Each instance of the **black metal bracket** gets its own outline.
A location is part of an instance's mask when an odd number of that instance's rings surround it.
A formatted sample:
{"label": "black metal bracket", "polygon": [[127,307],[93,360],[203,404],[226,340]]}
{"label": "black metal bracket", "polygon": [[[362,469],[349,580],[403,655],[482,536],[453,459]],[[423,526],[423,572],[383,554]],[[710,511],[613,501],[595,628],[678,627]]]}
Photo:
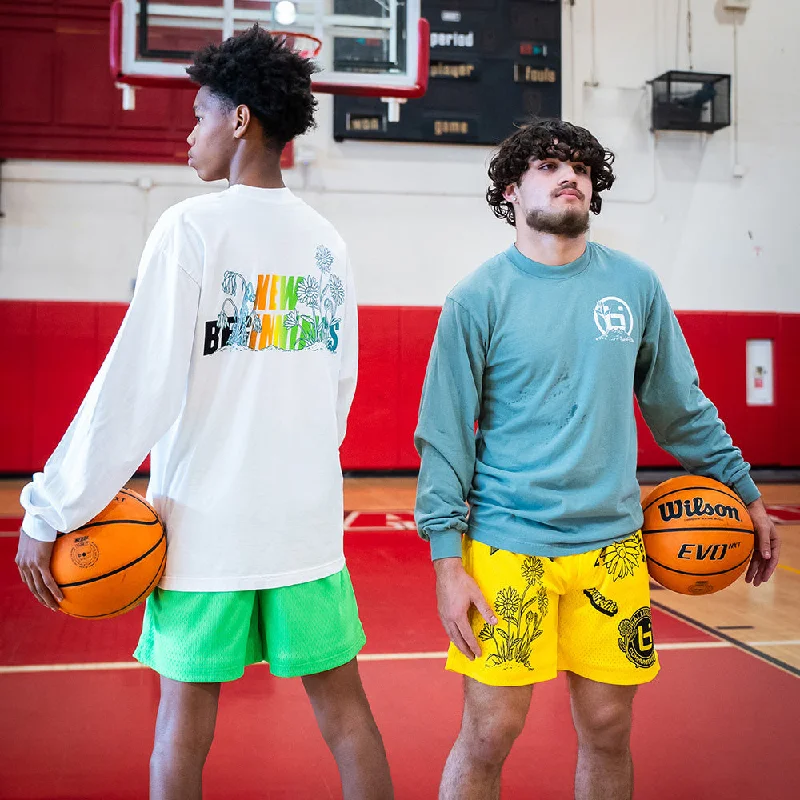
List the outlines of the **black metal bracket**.
{"label": "black metal bracket", "polygon": [[139,8],[138,31],[138,36],[139,56],[144,58],[175,59],[181,59],[185,60],[189,59],[194,55],[193,51],[187,51],[152,49],[149,46],[149,11],[148,4],[149,0],[140,0]]}

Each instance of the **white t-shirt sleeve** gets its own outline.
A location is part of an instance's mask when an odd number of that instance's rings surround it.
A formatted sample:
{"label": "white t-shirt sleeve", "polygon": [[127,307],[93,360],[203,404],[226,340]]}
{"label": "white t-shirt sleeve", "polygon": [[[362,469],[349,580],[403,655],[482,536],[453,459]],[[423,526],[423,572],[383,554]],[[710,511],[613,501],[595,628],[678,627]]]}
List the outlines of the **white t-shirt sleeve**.
{"label": "white t-shirt sleeve", "polygon": [[133,299],[112,346],[70,426],[44,468],[22,491],[21,501],[26,513],[21,527],[30,537],[44,541],[54,541],[58,532],[68,532],[83,525],[103,509],[132,475],[151,449],[178,417],[185,395],[197,319],[202,269],[202,247],[191,229],[172,208],[157,223],[143,251]]}
{"label": "white t-shirt sleeve", "polygon": [[346,435],[347,420],[356,388],[358,368],[358,312],[352,268],[348,260],[347,270],[345,308],[342,321],[341,350],[341,359],[339,373],[337,401],[337,418],[339,443],[340,447]]}

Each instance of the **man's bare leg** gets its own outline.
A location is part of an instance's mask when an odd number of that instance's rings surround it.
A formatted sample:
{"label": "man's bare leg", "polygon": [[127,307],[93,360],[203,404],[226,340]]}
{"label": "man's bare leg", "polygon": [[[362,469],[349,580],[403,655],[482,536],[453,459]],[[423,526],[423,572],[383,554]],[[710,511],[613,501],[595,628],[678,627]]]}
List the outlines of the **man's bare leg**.
{"label": "man's bare leg", "polygon": [[315,714],[320,730],[336,761],[339,771],[345,800],[392,800],[393,792],[389,768],[383,743],[361,683],[357,663],[354,659],[343,666],[317,674],[303,677],[303,683]]}
{"label": "man's bare leg", "polygon": [[447,760],[442,778],[439,800],[497,800],[500,796],[501,770],[514,742],[523,729],[532,697],[532,686],[516,687],[498,687],[486,685],[465,676],[464,683],[464,706],[461,730]]}
{"label": "man's bare leg", "polygon": [[202,800],[202,772],[213,738],[216,720],[220,689],[220,683],[186,683],[171,680],[161,676],[161,696],[156,725],[154,746],[150,762],[150,800]]}
{"label": "man's bare leg", "polygon": [[632,705],[637,686],[618,686],[599,683],[568,672],[573,719],[578,739],[578,757],[575,782],[575,800],[631,800],[633,791],[633,767],[630,749],[630,738],[632,719]]}

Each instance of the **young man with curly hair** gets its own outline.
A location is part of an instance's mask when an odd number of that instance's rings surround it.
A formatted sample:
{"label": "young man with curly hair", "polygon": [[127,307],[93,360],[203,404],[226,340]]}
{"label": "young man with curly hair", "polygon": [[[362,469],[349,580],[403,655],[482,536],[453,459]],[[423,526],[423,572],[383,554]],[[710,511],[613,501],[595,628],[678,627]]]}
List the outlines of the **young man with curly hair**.
{"label": "young man with curly hair", "polygon": [[221,683],[241,677],[247,665],[267,660],[274,676],[301,676],[322,734],[338,764],[345,798],[391,798],[392,788],[384,748],[361,684],[356,659],[365,639],[343,553],[342,477],[338,453],[357,380],[357,309],[346,246],[332,226],[284,186],[279,162],[284,145],[313,126],[312,65],[279,40],[256,27],[198,53],[187,73],[200,87],[195,100],[196,126],[189,136],[189,163],[204,181],[228,180],[227,190],[189,199],[168,209],[156,224],[142,255],[134,298],[110,352],[67,433],[45,467],[23,491],[24,518],[17,561],[24,580],[42,603],[54,609],[61,597],[48,568],[56,531],[71,531],[88,521],[111,500],[152,448],[149,498],[165,521],[169,548],[163,580],[148,600],[136,658],[161,674],[161,696],[150,768],[151,798],[200,799],[202,770],[213,738]]}
{"label": "young man with curly hair", "polygon": [[578,751],[574,796],[580,800],[623,800],[632,796],[633,776],[629,742],[636,685],[653,680],[659,669],[650,622],[649,584],[640,532],[642,516],[636,473],[637,454],[633,394],[658,442],[691,471],[723,481],[743,498],[757,529],[757,546],[746,577],[756,585],[768,580],[777,565],[780,544],[744,460],[726,432],[712,403],[700,391],[693,361],[658,278],[649,268],[623,253],[587,241],[590,212],[601,212],[601,192],[613,186],[612,157],[587,130],[561,121],[542,121],[520,129],[503,143],[490,164],[487,199],[495,214],[516,228],[516,243],[465,278],[448,295],[441,315],[424,386],[416,442],[421,458],[416,515],[419,531],[429,540],[436,573],[439,614],[451,641],[446,668],[464,675],[463,725],[445,766],[440,793],[441,800],[498,799],[502,765],[525,723],[534,684],[567,672]]}

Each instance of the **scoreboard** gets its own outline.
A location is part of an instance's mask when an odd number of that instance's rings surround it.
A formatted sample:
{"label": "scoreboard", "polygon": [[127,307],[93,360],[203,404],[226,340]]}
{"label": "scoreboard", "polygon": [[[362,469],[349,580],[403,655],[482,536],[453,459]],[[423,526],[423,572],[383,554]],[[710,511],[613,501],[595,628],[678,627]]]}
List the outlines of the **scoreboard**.
{"label": "scoreboard", "polygon": [[[535,116],[560,118],[561,112],[561,0],[422,0],[422,14],[431,24],[429,89],[423,98],[409,101],[402,106],[399,123],[389,122],[387,105],[376,98],[336,96],[334,100],[334,139],[436,142],[490,145],[499,143],[520,124]],[[335,52],[344,53],[340,45]]]}

